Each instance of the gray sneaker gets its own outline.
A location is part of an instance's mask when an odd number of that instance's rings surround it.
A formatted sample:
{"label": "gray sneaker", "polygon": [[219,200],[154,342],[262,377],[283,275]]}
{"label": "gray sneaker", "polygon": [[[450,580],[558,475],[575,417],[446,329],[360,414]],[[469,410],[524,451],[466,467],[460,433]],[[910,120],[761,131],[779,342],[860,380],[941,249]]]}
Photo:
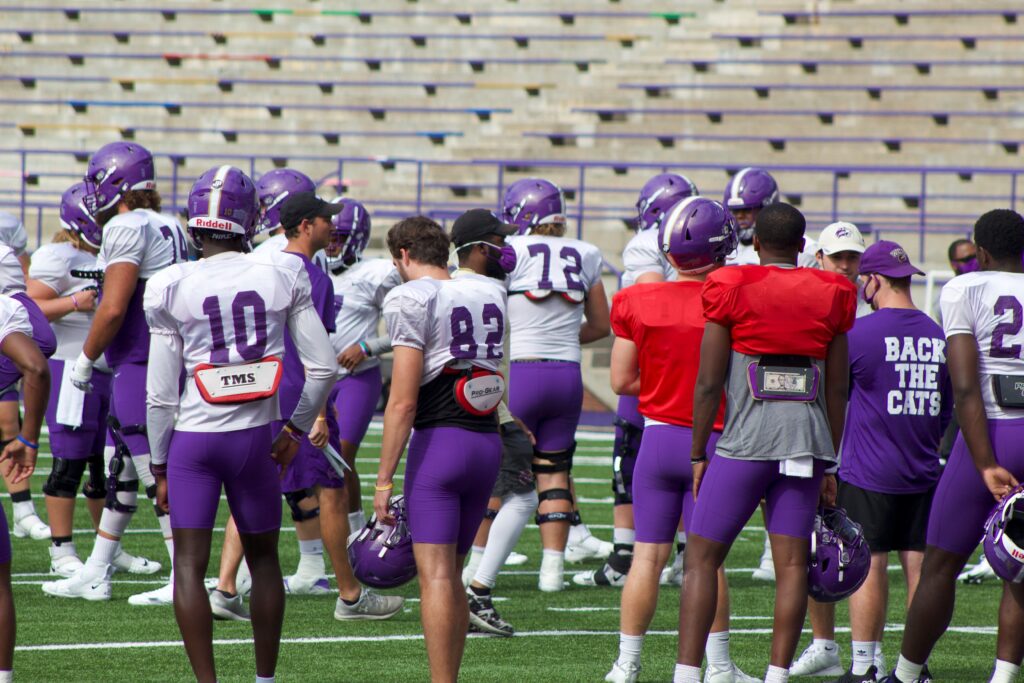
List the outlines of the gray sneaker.
{"label": "gray sneaker", "polygon": [[397,596],[386,596],[364,587],[359,600],[353,605],[348,605],[339,597],[336,602],[336,607],[334,613],[334,618],[339,621],[358,620],[383,620],[391,617],[401,610],[404,604],[404,598]]}
{"label": "gray sneaker", "polygon": [[241,595],[229,596],[222,591],[218,590],[213,590],[209,597],[211,609],[214,618],[221,620],[250,621],[250,614],[243,602]]}

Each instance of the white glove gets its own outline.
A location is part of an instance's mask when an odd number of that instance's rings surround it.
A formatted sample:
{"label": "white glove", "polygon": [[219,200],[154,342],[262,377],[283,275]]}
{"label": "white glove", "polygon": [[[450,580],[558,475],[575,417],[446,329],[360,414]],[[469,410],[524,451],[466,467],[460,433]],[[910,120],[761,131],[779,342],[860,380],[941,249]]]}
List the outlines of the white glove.
{"label": "white glove", "polygon": [[84,392],[91,392],[92,388],[91,379],[93,372],[93,361],[87,357],[83,351],[78,358],[71,370],[70,379],[71,383],[78,389]]}

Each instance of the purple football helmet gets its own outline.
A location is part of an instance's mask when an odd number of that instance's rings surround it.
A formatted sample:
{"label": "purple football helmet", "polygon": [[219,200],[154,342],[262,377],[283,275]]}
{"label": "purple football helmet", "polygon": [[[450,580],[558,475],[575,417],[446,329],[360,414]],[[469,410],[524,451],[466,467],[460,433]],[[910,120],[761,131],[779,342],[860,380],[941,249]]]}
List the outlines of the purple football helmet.
{"label": "purple football helmet", "polygon": [[209,169],[193,184],[188,197],[188,230],[191,237],[198,243],[197,230],[209,231],[244,237],[248,242],[254,235],[259,211],[255,184],[246,174],[236,167],[224,165]]}
{"label": "purple football helmet", "polygon": [[717,265],[724,265],[726,257],[736,248],[736,238],[735,219],[719,202],[702,197],[686,197],[669,208],[658,230],[659,244],[662,251],[674,266],[688,273],[702,273]]}
{"label": "purple football helmet", "polygon": [[372,516],[363,529],[347,548],[354,575],[361,583],[376,588],[392,588],[403,585],[416,576],[417,572],[410,533],[407,526],[408,515],[403,495],[392,496],[389,505],[389,512],[396,519],[393,525],[378,521],[376,515]]}
{"label": "purple football helmet", "polygon": [[779,202],[779,193],[777,183],[768,171],[758,168],[749,167],[743,169],[731,178],[724,191],[723,205],[731,211],[740,211],[745,213],[742,217],[737,217],[739,241],[747,246],[753,242],[754,221],[761,208]]}
{"label": "purple football helmet", "polygon": [[808,561],[808,593],[815,601],[829,603],[840,601],[855,592],[865,582],[870,566],[871,554],[860,525],[850,520],[842,508],[823,508],[815,518]]}
{"label": "purple football helmet", "polygon": [[294,194],[302,192],[316,192],[316,185],[309,177],[298,171],[289,168],[273,169],[262,175],[256,183],[258,198],[261,209],[261,218],[259,223],[258,232],[273,230],[281,227],[280,220],[280,208],[286,198]]}
{"label": "purple football helmet", "polygon": [[1024,486],[1019,486],[995,506],[986,523],[983,544],[984,554],[993,570],[1001,579],[1015,583],[1024,582]]}
{"label": "purple football helmet", "polygon": [[77,182],[70,187],[62,194],[60,209],[60,221],[62,228],[76,234],[83,242],[96,249],[100,249],[102,230],[86,207],[85,201],[87,196],[86,188],[84,182]]}
{"label": "purple football helmet", "polygon": [[504,197],[502,214],[501,218],[504,222],[516,225],[519,229],[519,234],[529,234],[535,226],[547,223],[566,222],[566,206],[563,192],[560,187],[546,180],[538,178],[527,178],[514,182],[507,190]]}
{"label": "purple football helmet", "polygon": [[684,176],[670,173],[664,173],[652,177],[642,188],[636,206],[638,214],[638,220],[636,226],[638,232],[649,229],[659,227],[662,219],[671,207],[675,205],[682,199],[700,194],[694,183]]}
{"label": "purple football helmet", "polygon": [[358,262],[369,241],[371,226],[371,221],[368,213],[362,204],[350,198],[338,197],[331,202],[344,205],[344,209],[332,217],[331,242],[326,250],[329,267],[333,270],[350,267]]}
{"label": "purple football helmet", "polygon": [[93,216],[117,204],[126,192],[133,190],[152,190],[156,188],[154,161],[150,152],[139,144],[127,142],[116,142],[105,145],[93,154],[89,161],[84,182],[86,189],[86,207]]}

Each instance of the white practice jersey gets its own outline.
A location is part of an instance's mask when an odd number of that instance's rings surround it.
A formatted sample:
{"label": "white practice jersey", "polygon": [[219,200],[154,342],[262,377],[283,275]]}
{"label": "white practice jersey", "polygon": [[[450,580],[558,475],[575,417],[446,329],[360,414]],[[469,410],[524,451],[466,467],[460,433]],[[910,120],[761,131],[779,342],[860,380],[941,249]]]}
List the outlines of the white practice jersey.
{"label": "white practice jersey", "polygon": [[[336,355],[352,345],[376,336],[385,297],[393,289],[402,284],[401,278],[391,259],[380,258],[361,261],[339,274],[331,274],[334,288],[336,319],[336,332],[329,335]],[[379,357],[368,357],[355,370],[355,375],[380,364]],[[349,374],[343,367],[340,371],[343,376]]]}
{"label": "white practice jersey", "polygon": [[[760,259],[752,244],[748,245],[738,244],[737,249],[726,258],[726,265],[760,265]],[[804,249],[799,253],[797,265],[800,267],[818,268],[816,259],[816,255],[818,248],[816,241],[809,237],[805,237]]]}
{"label": "white practice jersey", "polygon": [[511,330],[510,356],[512,360],[535,358],[581,362],[579,337],[584,311],[583,298],[600,279],[603,260],[598,247],[569,237],[531,236],[511,237],[508,241],[516,250],[517,262],[509,283],[509,315]]}
{"label": "white practice jersey", "polygon": [[406,346],[421,350],[425,356],[421,386],[436,378],[446,366],[463,367],[470,365],[497,371],[503,359],[503,342],[506,325],[506,290],[497,280],[479,275],[464,275],[456,279],[442,280],[423,278],[405,283],[391,290],[384,300],[383,317],[393,346]]}
{"label": "white practice jersey", "polygon": [[6,295],[0,295],[0,345],[10,333],[19,332],[32,339],[32,326],[27,311],[20,303]]}
{"label": "white practice jersey", "polygon": [[657,229],[647,229],[634,236],[627,245],[623,253],[623,260],[624,270],[621,281],[622,289],[635,284],[639,276],[648,273],[660,273],[666,281],[673,281],[677,279],[677,273],[661,251],[659,245]]}
{"label": "white practice jersey", "polygon": [[16,256],[20,256],[26,252],[28,239],[24,225],[18,217],[7,212],[0,211],[0,243],[9,247],[13,250]]}
{"label": "white practice jersey", "polygon": [[[284,233],[282,232],[267,238],[267,239],[255,246],[255,251],[266,249],[281,251],[287,247],[288,241]],[[330,274],[328,266],[326,251],[320,250],[313,255],[312,261],[322,270],[326,273]]]}
{"label": "white practice jersey", "polygon": [[139,279],[147,280],[171,264],[186,261],[188,257],[188,245],[185,233],[174,217],[145,209],[137,209],[126,213],[116,215],[104,225],[97,267],[101,270],[118,263],[130,263],[139,267]]}
{"label": "white practice jersey", "polygon": [[[152,335],[166,335],[180,339],[181,356],[187,377],[175,426],[178,430],[209,432],[235,430],[264,425],[280,418],[278,396],[237,405],[210,404],[200,395],[193,373],[198,364],[239,365],[269,356],[283,357],[285,336],[289,317],[312,307],[310,280],[300,259],[281,256],[256,258],[234,252],[169,267],[148,282],[143,303]],[[174,383],[170,397],[177,397],[178,374],[173,371],[162,371],[169,377],[153,378],[155,367],[151,364],[147,383],[152,402],[154,379]]]}
{"label": "white practice jersey", "polygon": [[[96,270],[97,256],[76,248],[69,242],[44,245],[33,253],[29,273],[30,278],[50,287],[58,297],[65,297],[97,285],[95,281],[76,277],[71,274],[72,270]],[[57,349],[53,355],[54,359],[70,361],[76,360],[81,352],[88,334],[94,312],[74,311],[50,323],[57,340]]]}
{"label": "white practice jersey", "polygon": [[971,334],[976,339],[978,350],[979,380],[987,417],[991,419],[1024,419],[1024,409],[1003,408],[996,402],[991,378],[996,375],[1024,375],[1024,274],[995,271],[984,271],[956,276],[943,287],[940,299],[944,329],[947,339],[957,334]]}
{"label": "white practice jersey", "polygon": [[26,291],[26,284],[24,271],[16,253],[13,249],[5,244],[0,243],[0,292],[7,294]]}

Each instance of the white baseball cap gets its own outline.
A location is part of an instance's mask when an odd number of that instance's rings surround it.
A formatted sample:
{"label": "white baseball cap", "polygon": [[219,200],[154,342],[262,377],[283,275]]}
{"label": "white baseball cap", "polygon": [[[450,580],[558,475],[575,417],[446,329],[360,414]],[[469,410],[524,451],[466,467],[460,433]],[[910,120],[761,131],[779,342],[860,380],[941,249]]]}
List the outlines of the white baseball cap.
{"label": "white baseball cap", "polygon": [[829,225],[823,229],[818,240],[818,249],[826,255],[830,255],[844,251],[853,251],[862,254],[866,248],[865,241],[859,229],[853,223],[841,221]]}

